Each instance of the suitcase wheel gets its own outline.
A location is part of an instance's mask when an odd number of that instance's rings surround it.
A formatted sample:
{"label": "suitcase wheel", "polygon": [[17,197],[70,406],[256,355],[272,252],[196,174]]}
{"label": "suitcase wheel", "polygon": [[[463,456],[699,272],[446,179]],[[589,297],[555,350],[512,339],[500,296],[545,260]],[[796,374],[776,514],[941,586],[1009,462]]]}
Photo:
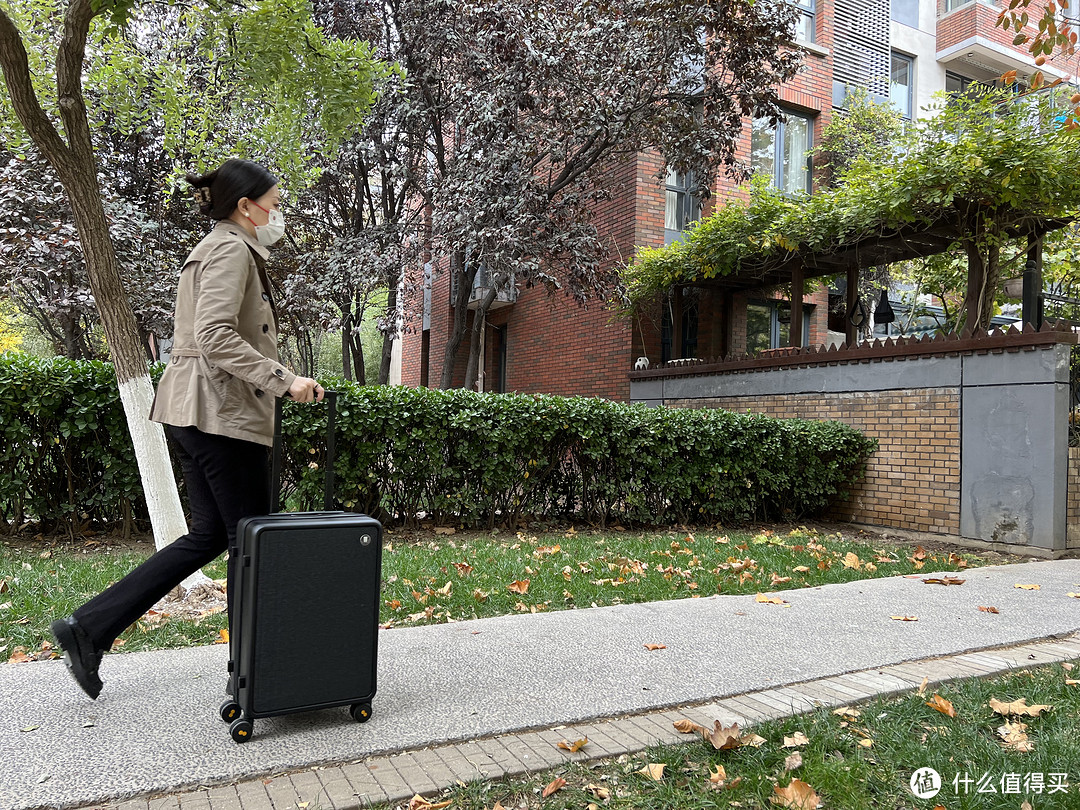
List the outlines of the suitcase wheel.
{"label": "suitcase wheel", "polygon": [[372,707],[370,703],[360,703],[358,704],[353,704],[350,708],[350,713],[354,720],[361,723],[367,722],[371,718],[372,712]]}
{"label": "suitcase wheel", "polygon": [[230,734],[236,743],[245,743],[251,738],[252,730],[252,722],[242,717],[233,721],[230,726]]}
{"label": "suitcase wheel", "polygon": [[222,721],[230,723],[240,717],[240,705],[233,699],[228,697],[221,705],[219,709],[219,713]]}

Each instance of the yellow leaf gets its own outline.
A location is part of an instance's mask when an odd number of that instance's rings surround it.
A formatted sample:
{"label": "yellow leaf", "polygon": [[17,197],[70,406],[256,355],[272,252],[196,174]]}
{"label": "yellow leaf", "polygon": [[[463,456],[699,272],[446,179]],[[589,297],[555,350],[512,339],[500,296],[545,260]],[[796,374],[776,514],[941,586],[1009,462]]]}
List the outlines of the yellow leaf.
{"label": "yellow leaf", "polygon": [[857,719],[861,716],[861,712],[858,710],[848,706],[844,706],[833,710],[833,714],[840,716],[847,720],[853,721]]}
{"label": "yellow leaf", "polygon": [[917,693],[921,695],[925,693],[928,685],[928,677],[924,676],[923,680],[918,688]]}
{"label": "yellow leaf", "polygon": [[768,596],[758,592],[754,600],[759,603],[786,605],[789,604],[784,600],[775,596]]}
{"label": "yellow leaf", "polygon": [[1014,585],[1014,589],[1036,590],[1040,590],[1040,585],[1036,584],[1022,584],[1018,583]]}
{"label": "yellow leaf", "polygon": [[927,578],[920,580],[926,584],[957,585],[963,584],[966,580],[954,577],[946,576],[942,578]]}
{"label": "yellow leaf", "polygon": [[870,738],[859,739],[858,743],[861,747],[870,748],[873,746],[873,742]]}
{"label": "yellow leaf", "polygon": [[566,780],[561,777],[557,777],[548,784],[543,790],[541,794],[543,798],[548,798],[567,784]]}
{"label": "yellow leaf", "polygon": [[1052,707],[1048,705],[1036,705],[1028,706],[1024,698],[1008,703],[999,700],[995,698],[991,698],[989,704],[992,710],[997,713],[1006,716],[1011,715],[1039,717],[1042,712],[1050,710]]}
{"label": "yellow leaf", "polygon": [[932,698],[926,705],[952,718],[957,717],[957,712],[950,701],[946,700],[936,693],[935,693]]}
{"label": "yellow leaf", "polygon": [[699,733],[706,737],[708,733],[705,727],[688,719],[681,719],[673,723],[674,728],[681,733]]}
{"label": "yellow leaf", "polygon": [[1067,597],[1076,598],[1080,599],[1080,593],[1070,592],[1066,593]]}
{"label": "yellow leaf", "polygon": [[582,748],[588,743],[588,738],[587,737],[574,741],[573,743],[569,743],[565,740],[560,741],[557,745],[558,748],[574,753],[578,752]]}
{"label": "yellow leaf", "polygon": [[653,651],[659,650],[666,649],[666,645],[657,643],[647,643],[643,645],[646,650]]}
{"label": "yellow leaf", "polygon": [[794,735],[789,737],[785,735],[782,747],[787,748],[796,747],[809,744],[809,740],[802,731],[796,731]]}
{"label": "yellow leaf", "polygon": [[219,633],[218,638],[213,642],[216,644],[228,644],[230,639],[228,629],[223,628],[219,629]]}
{"label": "yellow leaf", "polygon": [[845,568],[857,570],[861,567],[862,563],[859,557],[853,552],[848,552],[845,556],[843,562]]}
{"label": "yellow leaf", "polygon": [[1007,721],[1005,724],[997,729],[997,733],[1002,739],[1002,744],[1006,749],[1024,752],[1029,752],[1034,750],[1034,744],[1030,739],[1026,733],[1027,725],[1021,722],[1014,723]]}
{"label": "yellow leaf", "polygon": [[901,621],[909,622],[913,622],[918,621],[918,616],[905,616],[895,615],[890,617],[891,619]]}
{"label": "yellow leaf", "polygon": [[815,810],[818,806],[820,801],[816,793],[810,785],[797,779],[792,779],[790,784],[786,787],[774,786],[774,796],[770,797],[772,803],[781,807],[796,810]]}
{"label": "yellow leaf", "polygon": [[452,592],[452,582],[448,581],[445,586],[441,588],[436,590],[436,594],[437,593],[444,596],[450,596]]}
{"label": "yellow leaf", "polygon": [[478,588],[472,592],[473,598],[477,601],[482,602],[486,601],[490,594]]}
{"label": "yellow leaf", "polygon": [[993,614],[999,614],[999,610],[995,607],[991,606],[978,606],[979,611],[988,613]]}
{"label": "yellow leaf", "polygon": [[717,765],[714,770],[710,771],[709,777],[711,782],[715,784],[722,784],[727,778],[725,768],[721,765]]}
{"label": "yellow leaf", "polygon": [[792,569],[794,572],[801,573],[806,573],[810,571],[810,568],[807,566],[798,566]]}
{"label": "yellow leaf", "polygon": [[512,582],[508,587],[508,591],[522,595],[528,591],[530,583],[529,579]]}
{"label": "yellow leaf", "polygon": [[651,763],[640,769],[637,772],[655,781],[662,781],[664,771],[666,764],[661,763],[659,764]]}

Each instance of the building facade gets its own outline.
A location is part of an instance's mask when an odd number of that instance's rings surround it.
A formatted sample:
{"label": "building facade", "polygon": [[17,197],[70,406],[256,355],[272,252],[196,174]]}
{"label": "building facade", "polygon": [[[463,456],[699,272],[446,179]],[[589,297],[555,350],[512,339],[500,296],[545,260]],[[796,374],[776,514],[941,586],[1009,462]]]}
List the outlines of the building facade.
{"label": "building facade", "polygon": [[[785,118],[778,126],[746,119],[738,155],[781,190],[813,192],[813,163],[808,154],[852,87],[863,87],[910,119],[932,114],[933,95],[941,91],[961,92],[974,83],[995,84],[1009,70],[1026,77],[1037,69],[1029,52],[1012,44],[1014,34],[995,25],[1001,6],[974,0],[801,0],[795,41],[806,51],[802,71],[778,91]],[[683,288],[634,320],[616,319],[611,308],[596,300],[585,308],[564,297],[536,289],[513,291],[488,312],[484,332],[479,390],[597,396],[622,401],[630,400],[630,370],[682,358],[711,358],[841,342],[844,337],[844,311],[823,287],[804,298],[801,341],[791,334],[791,306],[775,291],[728,293]],[[668,245],[696,218],[709,213],[690,192],[694,179],[666,171],[659,155],[642,154],[628,160],[606,178],[611,197],[596,213],[596,223],[610,246],[610,262],[624,264],[639,247]],[[401,382],[406,385],[438,385],[454,318],[448,274],[428,273],[424,283],[423,321],[401,335]],[[712,201],[747,195],[747,189],[721,176],[712,190]],[[1048,78],[1076,76],[1061,56],[1042,66]],[[467,341],[458,354],[453,383],[463,384],[468,353]]]}

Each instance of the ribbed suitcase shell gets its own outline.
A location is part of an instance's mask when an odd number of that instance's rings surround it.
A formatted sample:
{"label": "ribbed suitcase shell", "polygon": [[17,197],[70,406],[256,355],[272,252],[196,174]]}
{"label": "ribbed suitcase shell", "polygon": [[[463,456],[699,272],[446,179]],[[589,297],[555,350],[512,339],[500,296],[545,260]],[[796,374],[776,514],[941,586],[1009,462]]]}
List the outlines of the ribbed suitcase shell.
{"label": "ribbed suitcase shell", "polygon": [[233,682],[236,701],[247,719],[346,705],[370,703],[376,692],[377,647],[382,540],[382,524],[366,515],[344,512],[279,513],[243,519],[238,526],[237,618],[233,623]]}

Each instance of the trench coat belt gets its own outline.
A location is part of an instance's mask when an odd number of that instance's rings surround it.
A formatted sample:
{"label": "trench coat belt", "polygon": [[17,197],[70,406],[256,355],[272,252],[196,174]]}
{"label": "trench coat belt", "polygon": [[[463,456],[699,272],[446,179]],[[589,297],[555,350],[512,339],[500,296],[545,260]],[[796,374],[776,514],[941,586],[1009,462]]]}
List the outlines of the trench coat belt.
{"label": "trench coat belt", "polygon": [[175,348],[169,352],[170,356],[183,357],[199,357],[203,354],[197,349]]}

